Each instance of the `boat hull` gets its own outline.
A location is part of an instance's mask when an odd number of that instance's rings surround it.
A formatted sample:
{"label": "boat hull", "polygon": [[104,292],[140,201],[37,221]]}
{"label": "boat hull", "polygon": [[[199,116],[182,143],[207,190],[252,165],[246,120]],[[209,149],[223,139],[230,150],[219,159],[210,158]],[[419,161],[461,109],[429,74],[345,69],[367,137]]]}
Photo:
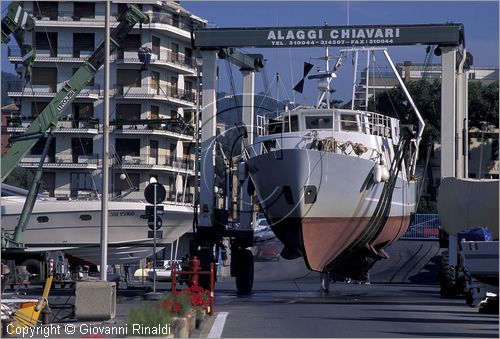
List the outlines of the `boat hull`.
{"label": "boat hull", "polygon": [[343,265],[335,259],[352,260],[354,257],[371,253],[375,256],[384,255],[383,248],[395,241],[405,233],[410,221],[410,214],[414,212],[416,196],[415,182],[407,181],[401,176],[398,177],[389,207],[381,225],[375,229],[370,221],[376,209],[385,184],[373,182],[373,161],[354,156],[303,149],[284,149],[253,157],[247,162],[251,178],[253,182],[261,205],[264,209],[275,235],[284,243],[286,250],[303,256],[308,267],[316,271],[326,271]]}
{"label": "boat hull", "polygon": [[[22,241],[31,251],[42,250],[63,250],[67,253],[91,263],[98,264],[100,260],[100,255],[101,209],[101,201],[71,201],[41,200],[36,202],[35,206],[25,231],[22,235]],[[146,203],[130,201],[109,202],[108,235],[108,262],[116,264],[134,263],[153,254],[153,238],[148,236],[150,231],[145,213]],[[164,205],[163,226],[157,231],[157,250],[161,250],[165,245],[170,244],[192,229],[192,206],[178,206]],[[7,197],[2,199],[2,228],[12,235],[15,230],[24,201],[23,197]]]}

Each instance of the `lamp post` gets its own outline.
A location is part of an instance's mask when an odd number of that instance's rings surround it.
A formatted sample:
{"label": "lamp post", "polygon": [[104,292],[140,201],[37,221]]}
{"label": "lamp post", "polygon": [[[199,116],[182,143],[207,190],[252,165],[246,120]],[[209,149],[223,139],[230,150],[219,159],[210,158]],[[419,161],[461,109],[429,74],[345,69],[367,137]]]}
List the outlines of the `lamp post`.
{"label": "lamp post", "polygon": [[[158,217],[158,204],[161,204],[164,200],[166,196],[166,191],[163,185],[160,184],[155,177],[151,177],[149,181],[150,183],[145,189],[144,194],[147,202],[154,206],[146,206],[146,213],[149,217],[151,214],[151,209],[147,207],[152,207],[153,220],[148,219],[148,226],[152,227],[153,243],[153,290],[149,297],[156,300],[162,295],[156,294],[156,248],[157,228],[161,227],[162,223],[161,218]],[[163,211],[163,206],[159,206],[161,207],[160,211]]]}
{"label": "lamp post", "polygon": [[151,177],[150,180],[150,184],[154,184],[154,191],[153,218],[154,222],[153,231],[153,281],[153,293],[156,293],[156,239],[157,235],[156,232],[157,226],[156,228],[157,216],[157,181],[155,177]]}

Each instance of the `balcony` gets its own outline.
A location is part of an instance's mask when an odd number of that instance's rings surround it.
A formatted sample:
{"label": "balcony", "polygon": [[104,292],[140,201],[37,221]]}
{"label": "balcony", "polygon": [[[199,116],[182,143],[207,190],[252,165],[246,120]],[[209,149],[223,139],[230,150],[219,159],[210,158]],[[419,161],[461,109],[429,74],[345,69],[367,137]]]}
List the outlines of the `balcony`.
{"label": "balcony", "polygon": [[171,124],[171,123],[163,124],[165,123],[147,123],[147,120],[142,120],[141,123],[135,124],[128,124],[124,120],[122,125],[118,119],[117,121],[113,122],[114,128],[112,129],[116,134],[151,135],[159,135],[168,136],[186,141],[192,141],[194,136],[194,127],[190,125],[178,123]]}
{"label": "balcony", "polygon": [[[92,134],[97,135],[99,132],[99,123],[98,119],[72,120],[68,120],[68,118],[64,118],[59,120],[57,127],[54,131],[56,133],[66,133],[73,134],[71,133],[84,134]],[[20,116],[14,116],[7,118],[7,124],[4,126],[2,126],[4,131],[10,133],[24,133],[34,120],[32,117]]]}
{"label": "balcony", "polygon": [[177,87],[169,85],[161,85],[154,88],[150,86],[140,86],[142,87],[129,86],[121,84],[116,84],[111,94],[116,97],[126,99],[152,99],[172,103],[185,108],[193,108],[196,100],[196,92],[193,90],[188,90],[178,89]]}
{"label": "balcony", "polygon": [[[76,50],[70,46],[62,47],[58,47],[57,50],[53,51],[36,48],[36,53],[35,62],[57,62],[78,63],[80,64],[88,59],[94,51],[92,50]],[[22,57],[21,50],[16,47],[8,47],[8,59],[11,63],[22,64]]]}
{"label": "balcony", "polygon": [[125,170],[155,170],[168,171],[177,173],[194,175],[194,161],[190,159],[182,160],[167,156],[159,156],[153,157],[148,155],[132,156],[126,155],[124,156],[115,156],[112,160],[113,165]]}
{"label": "balcony", "polygon": [[[99,164],[99,155],[97,154],[86,155],[66,154],[57,154],[54,156],[47,156],[43,166],[43,168],[61,169],[97,169]],[[29,155],[22,159],[19,166],[26,168],[36,168],[40,161],[41,155]]]}
{"label": "balcony", "polygon": [[169,32],[174,33],[183,37],[187,39],[191,39],[190,33],[193,29],[193,25],[191,21],[183,17],[175,18],[170,14],[162,13],[149,13],[150,21],[150,28],[169,31]]}
{"label": "balcony", "polygon": [[[156,53],[152,53],[151,58],[151,64],[153,65],[162,66],[170,70],[183,74],[194,75],[195,71],[195,67],[196,63],[195,58],[186,56],[186,55],[179,53],[173,53],[168,50],[161,50],[159,55]],[[137,51],[129,51],[119,50],[117,56],[117,61],[125,63],[133,63],[142,64],[139,60]]]}
{"label": "balcony", "polygon": [[[43,26],[50,27],[54,26],[75,27],[99,27],[104,26],[105,18],[105,12],[101,11],[97,11],[92,15],[87,15],[83,16],[80,14],[73,11],[47,11],[42,14],[35,12],[34,15],[37,27]],[[110,23],[115,24],[119,16],[117,12],[112,12],[110,15]]]}
{"label": "balcony", "polygon": [[[53,98],[56,94],[62,90],[64,83],[58,84],[48,84],[38,85],[24,86],[22,81],[17,81],[13,82],[7,82],[8,96],[11,97],[16,97],[20,98],[25,97],[48,98]],[[82,98],[98,100],[100,95],[100,85],[95,85],[93,86],[87,86],[82,89],[75,98]]]}

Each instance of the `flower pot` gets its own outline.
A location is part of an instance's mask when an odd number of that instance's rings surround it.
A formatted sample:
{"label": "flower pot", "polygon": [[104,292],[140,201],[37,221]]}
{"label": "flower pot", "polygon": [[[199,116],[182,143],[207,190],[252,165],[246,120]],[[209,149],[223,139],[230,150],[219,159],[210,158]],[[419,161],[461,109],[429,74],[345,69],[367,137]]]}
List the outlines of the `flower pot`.
{"label": "flower pot", "polygon": [[189,331],[189,327],[188,320],[186,317],[172,317],[172,321],[173,333],[175,338],[188,338],[190,333]]}
{"label": "flower pot", "polygon": [[200,308],[196,310],[196,328],[198,329],[201,325],[205,317],[205,310]]}
{"label": "flower pot", "polygon": [[192,309],[188,313],[187,315],[189,332],[191,335],[192,331],[196,328],[196,310]]}

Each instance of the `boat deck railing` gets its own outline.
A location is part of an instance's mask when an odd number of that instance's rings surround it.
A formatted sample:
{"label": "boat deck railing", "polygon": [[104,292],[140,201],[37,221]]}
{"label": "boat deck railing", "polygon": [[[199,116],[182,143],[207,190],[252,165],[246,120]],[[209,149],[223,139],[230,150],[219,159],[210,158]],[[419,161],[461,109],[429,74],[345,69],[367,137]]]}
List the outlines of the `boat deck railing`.
{"label": "boat deck railing", "polygon": [[[257,116],[256,123],[257,135],[261,135],[277,134],[293,132],[319,130],[326,130],[331,129],[335,132],[354,132],[380,136],[388,138],[393,138],[398,136],[398,127],[397,120],[385,115],[378,113],[366,111],[339,109],[332,110],[333,116],[332,122],[324,122],[321,127],[318,123],[318,128],[301,128],[300,131],[298,126],[290,126],[288,115],[298,115],[300,119],[304,120],[305,117],[316,116],[328,119],[331,116],[323,114],[301,114],[300,111],[292,111],[279,118],[285,118],[285,121],[279,120],[274,120],[271,122],[266,116]],[[302,120],[301,125],[305,127],[306,123]]]}

